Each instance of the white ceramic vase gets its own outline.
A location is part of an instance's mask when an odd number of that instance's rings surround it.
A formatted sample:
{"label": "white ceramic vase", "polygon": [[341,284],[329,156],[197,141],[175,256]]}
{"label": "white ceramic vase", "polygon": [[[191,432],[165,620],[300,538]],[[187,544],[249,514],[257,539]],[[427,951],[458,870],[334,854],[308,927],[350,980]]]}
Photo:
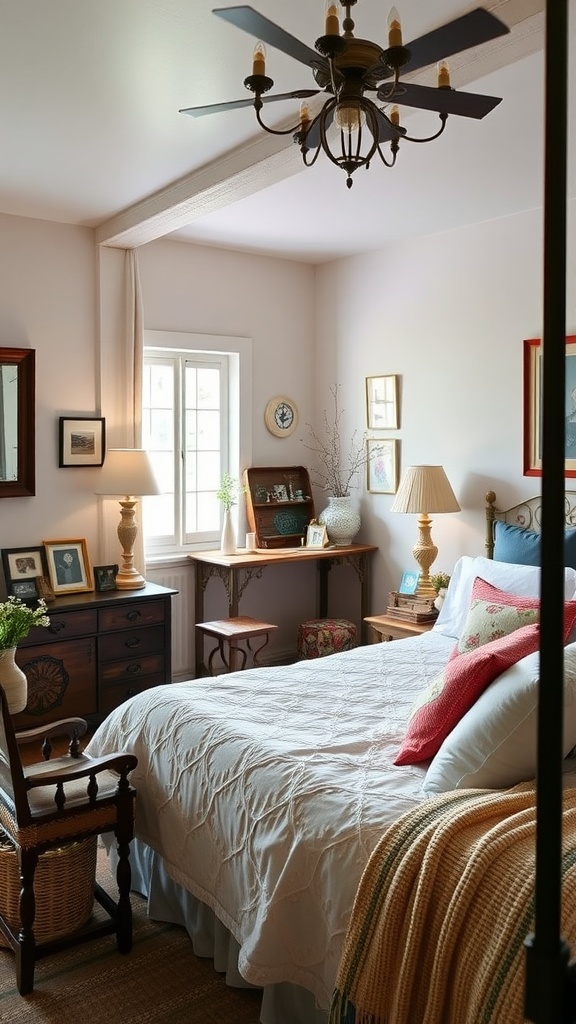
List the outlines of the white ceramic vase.
{"label": "white ceramic vase", "polygon": [[221,540],[221,544],[220,549],[222,554],[227,555],[231,555],[236,553],[236,540],[233,520],[231,510],[225,508]]}
{"label": "white ceramic vase", "polygon": [[320,523],[326,525],[329,541],[337,547],[347,546],[352,543],[361,526],[361,518],[359,512],[352,506],[351,496],[339,497],[330,496],[328,500],[328,506],[320,514],[318,518]]}
{"label": "white ceramic vase", "polygon": [[28,697],[28,688],[26,675],[15,662],[16,646],[0,651],[0,683],[4,690],[7,699],[9,711],[13,715],[23,711],[26,706]]}

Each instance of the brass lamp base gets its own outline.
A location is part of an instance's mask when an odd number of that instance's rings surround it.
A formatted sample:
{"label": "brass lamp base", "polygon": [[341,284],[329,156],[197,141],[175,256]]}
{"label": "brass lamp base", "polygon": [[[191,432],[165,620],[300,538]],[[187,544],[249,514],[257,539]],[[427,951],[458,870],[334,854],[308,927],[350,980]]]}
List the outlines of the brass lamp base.
{"label": "brass lamp base", "polygon": [[438,551],[431,538],[431,527],[432,521],[427,513],[421,513],[418,518],[418,526],[419,534],[418,541],[413,548],[413,555],[420,568],[420,574],[416,593],[417,597],[436,597],[436,592],[431,582],[430,575],[430,568],[436,558]]}
{"label": "brass lamp base", "polygon": [[146,586],[146,580],[134,566],[133,548],[138,532],[138,524],[135,518],[135,508],[138,500],[130,497],[120,501],[121,511],[121,517],[117,531],[119,540],[123,550],[123,560],[116,576],[116,588],[120,590],[126,590],[141,589]]}

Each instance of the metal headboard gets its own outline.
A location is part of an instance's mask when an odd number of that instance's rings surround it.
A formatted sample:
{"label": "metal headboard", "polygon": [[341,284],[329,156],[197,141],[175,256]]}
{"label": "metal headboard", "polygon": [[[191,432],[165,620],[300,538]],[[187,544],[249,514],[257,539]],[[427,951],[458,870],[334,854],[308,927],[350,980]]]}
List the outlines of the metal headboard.
{"label": "metal headboard", "polygon": [[[524,529],[528,529],[540,532],[541,527],[542,495],[534,496],[504,510],[497,509],[495,505],[496,499],[495,491],[488,491],[485,496],[486,504],[486,552],[488,558],[493,558],[494,546],[494,521],[498,520]],[[565,497],[565,508],[564,517],[566,526],[576,526],[576,491],[567,491]]]}

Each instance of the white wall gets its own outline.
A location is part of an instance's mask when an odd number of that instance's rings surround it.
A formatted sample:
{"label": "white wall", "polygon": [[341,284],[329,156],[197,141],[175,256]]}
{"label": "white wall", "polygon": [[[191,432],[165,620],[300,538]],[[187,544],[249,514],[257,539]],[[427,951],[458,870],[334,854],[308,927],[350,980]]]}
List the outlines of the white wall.
{"label": "white wall", "polygon": [[[529,213],[399,245],[387,250],[316,267],[164,240],[144,245],[139,254],[146,328],[246,336],[253,340],[253,461],[254,465],[310,464],[310,454],[303,445],[307,422],[320,423],[330,384],[341,383],[346,427],[365,429],[364,377],[380,373],[398,373],[401,381],[401,467],[416,462],[442,462],[463,508],[460,514],[436,517],[432,532],[440,551],[435,567],[449,571],[458,555],[484,550],[483,498],[492,486],[504,506],[539,490],[539,481],[522,476],[522,341],[542,331],[542,213]],[[99,415],[99,326],[105,341],[116,336],[121,308],[123,253],[109,249],[96,254],[92,230],[2,215],[0,219],[0,345],[37,349],[37,495],[0,500],[0,547],[36,544],[44,539],[86,537],[92,562],[103,560],[92,469],[58,469],[58,416]],[[379,545],[375,562],[373,612],[385,609],[388,591],[396,587],[403,569],[413,566],[411,548],[416,538],[415,520],[389,512],[392,496],[365,493],[364,481],[357,494],[364,519],[360,539]],[[294,635],[295,625],[313,609],[316,580],[313,572],[269,570],[245,591],[246,614],[277,614],[285,626],[281,646]],[[267,432],[263,417],[266,401],[275,394],[289,394],[300,408],[300,425],[290,438],[278,439]],[[575,255],[570,252],[567,333],[576,332]],[[215,594],[208,599],[207,611],[223,612]],[[340,586],[344,612],[353,589]],[[575,236],[576,207],[572,204],[570,238]],[[110,422],[111,436],[119,424]]]}
{"label": "white wall", "polygon": [[[540,491],[540,479],[523,477],[523,339],[542,336],[542,214],[536,211],[402,244],[381,252],[323,265],[317,272],[316,381],[319,402],[329,402],[328,386],[340,381],[349,428],[365,426],[364,376],[395,373],[401,376],[401,427],[380,435],[400,438],[400,468],[419,463],[443,463],[462,509],[460,514],[436,516],[431,534],[440,551],[434,568],[449,572],[460,554],[484,554],[484,495],[494,488],[501,508]],[[361,539],[380,548],[375,562],[374,611],[385,610],[389,591],[397,588],[403,569],[414,567],[411,549],[417,538],[416,518],[389,512],[393,496],[367,493],[363,487],[358,493],[363,520]],[[567,334],[576,330],[576,294],[568,287]],[[571,251],[568,280],[575,279],[576,253]],[[576,211],[573,203],[571,238]]]}
{"label": "white wall", "polygon": [[91,550],[97,545],[97,515],[93,491],[93,469],[77,468],[58,469],[58,416],[98,415],[96,362],[97,348],[95,249],[93,231],[84,228],[2,215],[0,219],[0,346],[36,349],[36,496],[0,500],[0,547],[9,547],[39,543],[46,539],[86,537]]}

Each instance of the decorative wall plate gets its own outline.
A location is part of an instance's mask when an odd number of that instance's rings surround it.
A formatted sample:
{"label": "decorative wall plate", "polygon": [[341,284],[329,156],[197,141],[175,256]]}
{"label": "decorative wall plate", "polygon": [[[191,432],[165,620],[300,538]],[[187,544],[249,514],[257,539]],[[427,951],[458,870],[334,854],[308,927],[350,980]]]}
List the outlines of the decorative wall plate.
{"label": "decorative wall plate", "polygon": [[291,399],[285,396],[276,396],[267,403],[264,416],[266,426],[271,433],[278,437],[286,437],[293,433],[298,423],[298,412],[295,402]]}

